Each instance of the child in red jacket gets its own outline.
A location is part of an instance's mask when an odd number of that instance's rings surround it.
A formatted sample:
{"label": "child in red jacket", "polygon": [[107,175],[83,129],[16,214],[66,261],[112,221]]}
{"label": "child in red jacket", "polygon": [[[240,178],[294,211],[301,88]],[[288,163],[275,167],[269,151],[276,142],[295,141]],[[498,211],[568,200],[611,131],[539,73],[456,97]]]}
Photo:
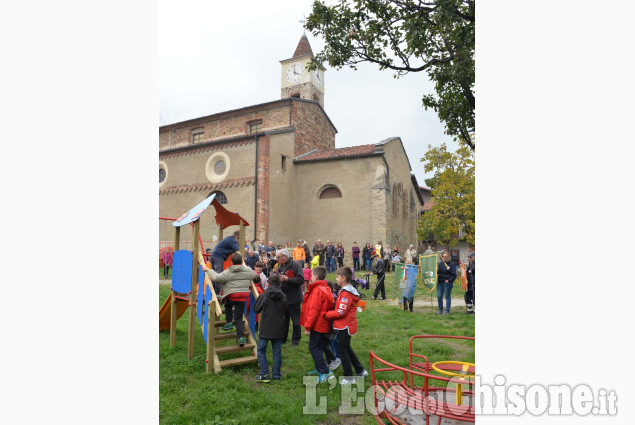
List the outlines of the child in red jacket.
{"label": "child in red jacket", "polygon": [[332,371],[329,369],[323,356],[324,349],[328,344],[329,340],[327,336],[330,330],[330,322],[324,318],[326,312],[333,309],[333,295],[325,280],[326,274],[326,269],[321,266],[313,268],[311,282],[304,295],[300,319],[300,325],[304,327],[309,334],[309,350],[314,361],[315,369],[307,373],[307,375],[318,375],[318,384],[335,377]]}
{"label": "child in red jacket", "polygon": [[357,308],[357,304],[360,298],[359,292],[350,284],[352,276],[351,268],[339,268],[336,272],[336,281],[341,290],[337,298],[335,305],[335,310],[329,311],[325,314],[325,318],[329,320],[333,320],[333,328],[338,331],[338,344],[337,355],[341,359],[343,370],[343,376],[340,381],[340,384],[348,384],[354,382],[351,365],[355,368],[356,376],[368,376],[368,372],[363,367],[350,345],[351,338],[357,331],[357,321],[356,316]]}

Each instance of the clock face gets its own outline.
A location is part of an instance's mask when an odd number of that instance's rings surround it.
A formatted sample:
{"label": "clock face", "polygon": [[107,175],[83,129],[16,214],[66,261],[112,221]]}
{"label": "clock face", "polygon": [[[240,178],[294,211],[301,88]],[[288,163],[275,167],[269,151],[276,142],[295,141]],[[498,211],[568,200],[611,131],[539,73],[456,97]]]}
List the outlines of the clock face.
{"label": "clock face", "polygon": [[313,72],[313,80],[315,84],[317,87],[321,87],[322,85],[323,75],[322,77],[321,71],[318,70]]}
{"label": "clock face", "polygon": [[288,69],[286,73],[287,80],[293,83],[296,83],[300,81],[303,76],[304,72],[304,68],[298,63],[296,63],[291,65]]}

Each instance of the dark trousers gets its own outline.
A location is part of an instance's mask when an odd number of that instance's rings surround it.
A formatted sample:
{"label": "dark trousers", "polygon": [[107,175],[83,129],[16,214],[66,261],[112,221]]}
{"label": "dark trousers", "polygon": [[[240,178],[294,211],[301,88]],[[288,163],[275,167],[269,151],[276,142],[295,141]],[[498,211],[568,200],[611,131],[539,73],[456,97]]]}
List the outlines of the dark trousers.
{"label": "dark trousers", "polygon": [[293,323],[292,338],[292,344],[299,344],[301,337],[301,326],[299,325],[301,308],[301,302],[296,304],[289,304],[287,310],[285,314],[285,324],[284,328],[285,330],[282,342],[283,344],[287,342],[289,325],[290,319]]}
{"label": "dark trousers", "polygon": [[332,341],[328,338],[328,334],[326,337],[326,343],[323,350],[325,358],[327,364],[332,362],[333,361],[337,358],[335,353],[336,347],[334,348],[331,344]]}
{"label": "dark trousers", "polygon": [[244,331],[243,316],[246,302],[236,301],[225,299],[225,306],[226,322],[231,323],[231,319],[233,319],[233,323],[236,328],[237,337],[244,337]]}
{"label": "dark trousers", "polygon": [[354,268],[355,271],[359,271],[360,269],[360,259],[358,258],[353,258]]}
{"label": "dark trousers", "polygon": [[[210,256],[210,262],[212,267],[216,273],[222,273],[223,271],[223,267],[224,261],[221,257]],[[222,288],[220,284],[215,283],[217,282],[212,282],[215,291],[217,296],[218,297]],[[229,317],[227,317],[227,320],[229,320]]]}
{"label": "dark trousers", "polygon": [[343,257],[337,257],[338,267],[341,268],[343,267]]}
{"label": "dark trousers", "polygon": [[384,285],[385,275],[377,275],[378,279],[378,281],[373,297],[376,298],[378,294],[381,290],[382,298],[385,299],[385,289]]}
{"label": "dark trousers", "polygon": [[326,335],[311,329],[309,337],[309,342],[308,346],[316,368],[320,373],[328,373],[329,369],[324,358],[325,349],[328,345],[328,339]]}
{"label": "dark trousers", "polygon": [[169,271],[170,265],[164,263],[164,277],[167,277],[169,273]]}
{"label": "dark trousers", "polygon": [[475,300],[474,285],[470,286],[468,286],[468,289],[465,294],[465,302],[468,307],[473,305],[475,304]]}
{"label": "dark trousers", "polygon": [[342,330],[338,330],[338,355],[342,363],[343,371],[343,376],[349,377],[353,376],[352,367],[355,368],[356,373],[361,373],[364,369],[350,345],[351,337],[348,333],[347,329]]}
{"label": "dark trousers", "polygon": [[403,305],[404,311],[407,311],[409,306],[409,309],[412,313],[413,309],[413,306],[414,298],[410,301],[406,300],[408,299],[404,297],[402,301],[403,301]]}

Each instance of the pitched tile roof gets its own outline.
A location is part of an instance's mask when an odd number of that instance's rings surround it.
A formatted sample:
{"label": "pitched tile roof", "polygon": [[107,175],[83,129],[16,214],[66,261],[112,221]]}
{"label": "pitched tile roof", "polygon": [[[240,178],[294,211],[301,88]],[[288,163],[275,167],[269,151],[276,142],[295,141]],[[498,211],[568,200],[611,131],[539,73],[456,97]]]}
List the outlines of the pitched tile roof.
{"label": "pitched tile roof", "polygon": [[421,211],[427,211],[431,210],[431,209],[435,204],[436,203],[432,200],[431,200],[427,202],[421,207]]}
{"label": "pitched tile roof", "polygon": [[368,156],[376,153],[375,146],[374,144],[366,144],[368,145],[363,145],[343,148],[319,151],[294,160],[294,162],[299,162],[334,159],[355,157],[362,156]]}
{"label": "pitched tile roof", "polygon": [[310,45],[305,33],[303,35],[294,53],[293,58],[306,55],[309,54],[313,57],[313,53]]}

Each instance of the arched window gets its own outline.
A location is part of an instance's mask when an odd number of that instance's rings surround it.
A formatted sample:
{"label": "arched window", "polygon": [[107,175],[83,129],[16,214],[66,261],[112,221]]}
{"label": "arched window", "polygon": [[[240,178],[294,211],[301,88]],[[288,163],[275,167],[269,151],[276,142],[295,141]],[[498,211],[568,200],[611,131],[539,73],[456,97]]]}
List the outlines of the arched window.
{"label": "arched window", "polygon": [[404,191],[403,194],[403,218],[406,219],[408,218],[408,195],[407,191]]}
{"label": "arched window", "polygon": [[399,205],[401,200],[402,194],[402,184],[400,183],[398,184],[394,184],[393,187],[393,214],[397,216],[399,215]]}
{"label": "arched window", "polygon": [[218,200],[219,203],[223,205],[227,204],[228,202],[226,195],[223,192],[219,191],[214,191],[210,196],[213,194],[217,194],[216,195],[215,199]]}
{"label": "arched window", "polygon": [[319,196],[319,199],[327,199],[338,198],[342,198],[342,195],[338,188],[337,188],[333,186],[329,186],[322,190],[322,191]]}
{"label": "arched window", "polygon": [[298,92],[296,93],[294,93],[289,96],[292,98],[300,98],[301,96],[302,95]]}

